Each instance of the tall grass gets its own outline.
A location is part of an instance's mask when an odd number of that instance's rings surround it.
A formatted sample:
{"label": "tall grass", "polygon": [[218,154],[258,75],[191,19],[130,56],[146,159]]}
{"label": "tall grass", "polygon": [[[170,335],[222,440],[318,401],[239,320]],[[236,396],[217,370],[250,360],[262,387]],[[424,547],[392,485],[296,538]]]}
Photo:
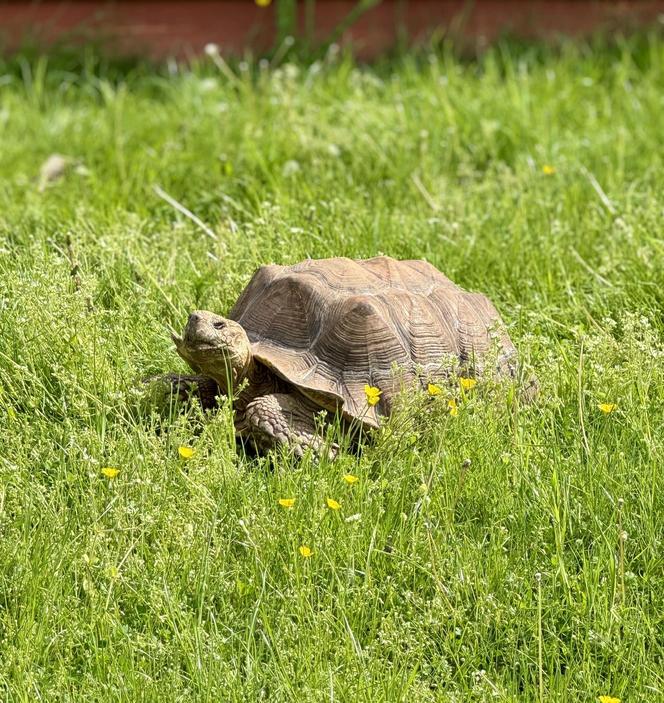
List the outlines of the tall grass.
{"label": "tall grass", "polygon": [[[591,701],[604,693],[629,701],[664,701],[663,659],[664,269],[663,223],[664,44],[654,35],[605,46],[565,46],[556,51],[500,44],[476,62],[462,62],[447,50],[364,69],[334,54],[315,64],[287,64],[276,70],[239,63],[230,78],[208,64],[167,74],[147,67],[101,68],[93,54],[76,66],[60,56],[0,64],[0,698],[5,700],[416,701]],[[336,464],[295,461],[286,453],[251,460],[236,449],[229,407],[205,415],[196,405],[158,411],[141,396],[139,378],[183,367],[170,344],[166,326],[180,327],[193,307],[227,311],[258,264],[328,256],[368,257],[381,252],[398,257],[425,257],[464,287],[487,293],[499,308],[526,363],[533,365],[542,385],[538,403],[522,408],[498,390],[465,393],[453,418],[444,395],[425,413],[416,397],[359,456],[344,454]],[[39,192],[39,166],[54,151],[72,158],[68,172]],[[196,449],[188,461],[179,456],[180,445]],[[116,479],[103,476],[104,467],[119,468]],[[288,496],[297,499],[290,510],[277,503]],[[338,512],[326,507],[328,496],[342,504]]]}

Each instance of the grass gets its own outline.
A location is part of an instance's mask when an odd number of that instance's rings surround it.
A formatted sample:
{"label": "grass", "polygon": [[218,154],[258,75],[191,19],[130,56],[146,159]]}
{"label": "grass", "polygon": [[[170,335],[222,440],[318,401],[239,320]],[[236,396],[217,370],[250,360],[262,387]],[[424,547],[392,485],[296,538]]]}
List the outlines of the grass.
{"label": "grass", "polygon": [[[448,51],[363,68],[335,55],[314,65],[288,64],[274,70],[238,64],[232,81],[209,64],[167,73],[142,65],[124,71],[87,59],[22,58],[0,66],[0,698],[7,701],[591,701],[608,694],[629,702],[664,700],[664,316],[663,217],[664,43],[654,34],[617,43],[530,49],[503,42],[475,61],[463,62]],[[237,451],[228,406],[208,416],[195,406],[158,412],[141,397],[138,378],[183,367],[168,337],[167,324],[180,328],[193,307],[227,311],[258,264],[337,255],[367,257],[379,253],[428,259],[459,284],[488,294],[502,313],[524,360],[534,368],[542,385],[538,403],[522,408],[499,390],[467,394],[452,418],[443,395],[432,414],[418,413],[419,398],[392,420],[359,457],[345,453],[337,463],[296,462],[285,453],[254,461]],[[39,167],[55,151],[78,163],[40,193]],[[215,237],[156,194],[155,185],[196,215]],[[196,449],[190,460],[179,457],[180,445]],[[103,476],[105,466],[120,469],[116,479]],[[602,402],[618,405],[609,415],[598,410]],[[326,507],[327,496],[342,504],[339,512]],[[353,486],[341,480],[347,472],[360,477]],[[277,502],[295,496],[290,510]]]}

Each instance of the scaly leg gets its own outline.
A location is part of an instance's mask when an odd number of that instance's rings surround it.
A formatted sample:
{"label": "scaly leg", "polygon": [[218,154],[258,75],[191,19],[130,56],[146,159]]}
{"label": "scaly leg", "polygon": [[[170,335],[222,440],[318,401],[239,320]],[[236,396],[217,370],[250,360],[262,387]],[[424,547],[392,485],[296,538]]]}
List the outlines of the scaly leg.
{"label": "scaly leg", "polygon": [[245,412],[236,425],[240,434],[251,437],[259,451],[266,451],[280,444],[288,445],[299,458],[310,448],[318,456],[325,452],[330,460],[334,459],[338,452],[338,445],[326,447],[324,439],[317,430],[314,416],[321,409],[300,395],[276,393],[258,397],[247,405]]}
{"label": "scaly leg", "polygon": [[216,397],[221,394],[218,384],[211,378],[202,375],[170,373],[165,375],[155,376],[144,379],[144,383],[152,386],[167,395],[182,402],[186,402],[193,397],[198,397],[204,410],[217,407]]}

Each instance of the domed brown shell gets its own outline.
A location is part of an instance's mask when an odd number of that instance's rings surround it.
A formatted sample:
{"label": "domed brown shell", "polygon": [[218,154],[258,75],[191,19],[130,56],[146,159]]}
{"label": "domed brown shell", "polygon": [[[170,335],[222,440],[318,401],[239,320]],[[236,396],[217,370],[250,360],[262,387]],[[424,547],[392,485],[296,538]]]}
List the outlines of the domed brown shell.
{"label": "domed brown shell", "polygon": [[[511,370],[516,351],[504,330],[497,310],[484,295],[465,292],[427,262],[418,260],[400,261],[385,256],[364,260],[337,258],[305,261],[292,266],[265,265],[256,272],[228,316],[243,326],[251,342],[255,357],[323,407],[333,410],[341,407],[345,415],[376,427],[379,415],[389,415],[397,391],[413,383],[423,384],[441,374],[442,360],[452,354],[465,366],[476,373],[481,367],[481,358],[491,347],[495,335],[501,348],[498,370]],[[365,385],[378,387],[382,392],[379,403],[373,407],[367,405]]]}

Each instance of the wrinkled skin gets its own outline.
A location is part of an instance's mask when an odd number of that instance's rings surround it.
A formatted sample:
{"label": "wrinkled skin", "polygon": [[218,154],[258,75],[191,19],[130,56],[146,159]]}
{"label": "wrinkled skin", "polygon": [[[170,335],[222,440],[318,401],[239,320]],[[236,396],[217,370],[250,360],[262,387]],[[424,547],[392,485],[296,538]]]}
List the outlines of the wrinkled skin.
{"label": "wrinkled skin", "polygon": [[173,333],[172,338],[176,345],[178,353],[189,365],[196,372],[214,379],[225,394],[232,395],[233,391],[247,376],[252,369],[253,363],[250,342],[243,328],[239,324],[208,311],[196,311],[191,313],[181,337]]}
{"label": "wrinkled skin", "polygon": [[[315,416],[320,408],[253,358],[249,338],[239,323],[207,311],[195,311],[190,315],[182,336],[172,334],[178,353],[198,375],[200,387],[205,379],[212,379],[218,386],[220,392],[233,400],[237,436],[248,438],[259,451],[265,451],[280,444],[289,446],[300,457],[308,448],[318,455],[325,452],[330,459],[336,457],[337,447],[326,448],[315,422]],[[188,390],[187,381],[180,377],[171,375],[167,378],[180,396]]]}

